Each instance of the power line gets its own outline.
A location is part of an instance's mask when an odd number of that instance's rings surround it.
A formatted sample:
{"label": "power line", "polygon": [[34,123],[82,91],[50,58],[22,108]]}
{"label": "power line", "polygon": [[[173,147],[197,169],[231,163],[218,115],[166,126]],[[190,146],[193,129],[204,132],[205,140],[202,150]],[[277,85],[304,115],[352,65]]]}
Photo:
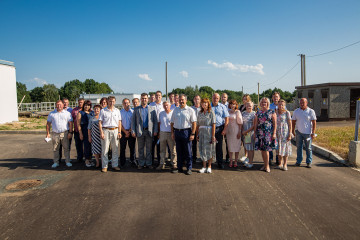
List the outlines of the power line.
{"label": "power line", "polygon": [[265,84],[261,84],[261,86],[266,86],[270,85],[279,81],[285,77],[287,75],[299,64],[300,60],[294,65],[294,66],[283,75],[281,77],[274,81],[270,83]]}
{"label": "power line", "polygon": [[331,53],[344,49],[357,44],[360,43],[360,41],[358,41],[356,42],[346,46],[342,47],[341,48],[326,52],[314,55],[308,56],[306,57],[315,57]]}

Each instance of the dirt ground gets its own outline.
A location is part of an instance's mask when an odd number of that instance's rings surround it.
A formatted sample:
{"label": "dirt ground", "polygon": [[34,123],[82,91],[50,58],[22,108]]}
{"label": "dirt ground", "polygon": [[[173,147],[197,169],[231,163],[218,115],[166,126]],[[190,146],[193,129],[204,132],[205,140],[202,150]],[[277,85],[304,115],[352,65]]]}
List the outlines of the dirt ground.
{"label": "dirt ground", "polygon": [[[298,167],[290,166],[287,172],[274,169],[267,173],[258,170],[261,166],[260,153],[256,154],[255,168],[251,170],[234,170],[227,167],[223,170],[214,169],[212,174],[201,174],[194,172],[200,168],[200,164],[196,165],[192,175],[172,174],[168,170],[160,172],[145,170],[139,171],[130,167],[125,168],[118,172],[101,173],[99,169],[88,169],[81,163],[75,163],[73,167],[67,169],[63,164],[56,170],[51,169],[52,160],[51,143],[45,143],[42,135],[13,135],[1,134],[0,139],[0,225],[0,239],[236,239],[358,239],[360,232],[360,172],[314,156],[313,168]],[[23,179],[41,180],[43,184],[27,191],[6,191],[5,186]],[[75,149],[73,144],[71,153],[74,160]],[[294,165],[294,153],[289,164]]]}
{"label": "dirt ground", "polygon": [[46,127],[47,117],[30,118],[28,117],[19,117],[19,121],[17,122],[6,123],[4,124],[0,124],[0,130],[42,130],[40,129],[46,130]]}

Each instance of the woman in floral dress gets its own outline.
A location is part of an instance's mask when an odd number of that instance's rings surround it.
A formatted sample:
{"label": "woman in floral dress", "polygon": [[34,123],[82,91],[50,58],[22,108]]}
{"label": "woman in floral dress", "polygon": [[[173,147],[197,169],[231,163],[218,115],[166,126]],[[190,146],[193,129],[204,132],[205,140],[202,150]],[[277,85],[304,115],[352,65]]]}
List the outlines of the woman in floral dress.
{"label": "woman in floral dress", "polygon": [[279,158],[279,166],[276,167],[285,171],[289,170],[288,169],[287,166],[287,162],[288,156],[290,156],[292,152],[291,141],[291,136],[292,128],[291,117],[290,112],[286,110],[286,104],[285,100],[280,100],[278,104],[277,117],[277,131],[276,129],[277,141],[278,144],[277,149],[277,154]]}
{"label": "woman in floral dress", "polygon": [[270,100],[267,98],[262,98],[260,102],[260,109],[257,111],[255,119],[255,131],[256,135],[255,144],[255,150],[261,150],[262,157],[264,164],[260,170],[264,170],[269,173],[270,172],[269,159],[269,151],[275,148],[276,144],[276,114],[274,110],[269,109],[270,104]]}

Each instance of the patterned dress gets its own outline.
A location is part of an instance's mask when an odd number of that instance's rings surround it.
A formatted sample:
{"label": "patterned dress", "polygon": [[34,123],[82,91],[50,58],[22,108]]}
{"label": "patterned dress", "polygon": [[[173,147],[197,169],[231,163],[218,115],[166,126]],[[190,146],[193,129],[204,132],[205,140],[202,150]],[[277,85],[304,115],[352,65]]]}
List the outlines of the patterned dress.
{"label": "patterned dress", "polygon": [[215,114],[211,109],[211,113],[207,112],[205,114],[201,112],[198,113],[197,118],[197,123],[199,127],[199,149],[200,157],[202,161],[206,161],[212,158],[214,162],[216,159],[216,144],[215,142],[211,144],[210,143],[212,140],[212,125],[216,123],[216,119]]}
{"label": "patterned dress", "polygon": [[92,138],[91,146],[92,154],[101,154],[102,150],[101,145],[100,133],[99,128],[99,120],[94,115],[89,121],[88,129],[92,130],[91,131],[91,140]]}
{"label": "patterned dress", "polygon": [[[256,112],[253,111],[249,113],[245,111],[243,113],[242,111],[243,123],[243,131],[247,131],[249,129],[253,126],[253,122],[256,115]],[[246,135],[249,135],[251,139],[251,143],[246,143],[245,140],[245,136],[243,140],[244,142],[244,148],[249,151],[253,151],[254,149],[255,141],[253,135],[254,135],[254,131],[252,130]]]}
{"label": "patterned dress", "polygon": [[272,140],[273,131],[274,125],[272,118],[272,115],[276,112],[273,110],[269,109],[265,111],[259,110],[257,111],[256,115],[258,119],[256,134],[255,145],[255,150],[267,151],[271,151],[275,148],[276,144],[276,140]]}
{"label": "patterned dress", "polygon": [[276,131],[278,146],[277,145],[278,155],[283,156],[290,156],[292,152],[292,150],[291,141],[287,141],[287,139],[290,133],[289,130],[288,121],[291,120],[291,116],[289,111],[286,111],[281,114],[277,114],[277,129]]}
{"label": "patterned dress", "polygon": [[227,139],[228,151],[231,152],[240,152],[241,144],[241,138],[239,138],[238,140],[237,135],[239,131],[239,124],[243,124],[243,121],[241,113],[238,109],[234,112],[233,113],[230,109],[229,111],[229,122],[226,134]]}

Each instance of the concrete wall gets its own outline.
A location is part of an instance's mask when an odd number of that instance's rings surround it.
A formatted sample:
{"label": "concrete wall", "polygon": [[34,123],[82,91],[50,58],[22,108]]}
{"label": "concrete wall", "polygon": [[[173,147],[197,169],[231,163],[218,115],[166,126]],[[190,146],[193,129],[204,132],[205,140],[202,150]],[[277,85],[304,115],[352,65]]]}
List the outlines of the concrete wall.
{"label": "concrete wall", "polygon": [[5,65],[0,63],[0,81],[1,85],[0,92],[0,101],[4,104],[3,106],[4,110],[2,114],[0,114],[0,123],[12,122],[13,121],[18,121],[17,97],[16,84],[16,71],[14,66]]}
{"label": "concrete wall", "polygon": [[329,117],[330,119],[335,118],[350,118],[350,87],[342,87],[332,86],[331,88],[330,86],[329,97],[330,106],[329,113]]}

